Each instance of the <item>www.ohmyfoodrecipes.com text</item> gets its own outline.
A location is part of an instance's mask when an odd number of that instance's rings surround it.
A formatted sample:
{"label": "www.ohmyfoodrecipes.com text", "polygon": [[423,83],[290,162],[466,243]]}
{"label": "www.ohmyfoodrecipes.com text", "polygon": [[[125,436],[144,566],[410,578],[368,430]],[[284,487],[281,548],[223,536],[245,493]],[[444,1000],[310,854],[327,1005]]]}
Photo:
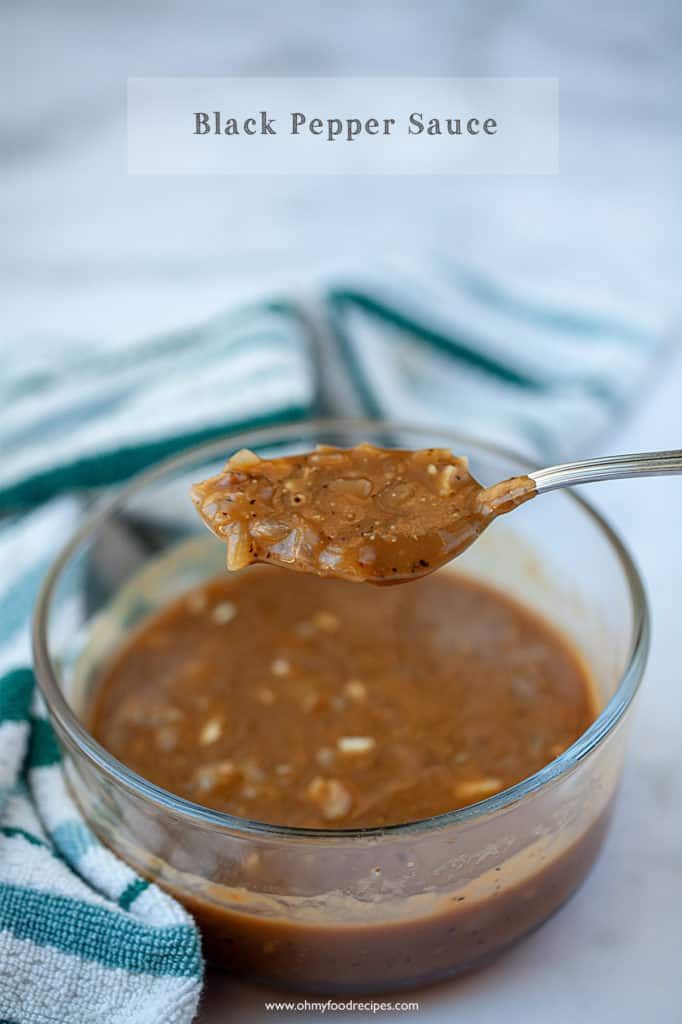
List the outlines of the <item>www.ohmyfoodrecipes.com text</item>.
{"label": "www.ohmyfoodrecipes.com text", "polygon": [[418,1001],[403,1002],[366,1000],[310,1000],[306,999],[297,1001],[280,1001],[264,1002],[266,1012],[295,1012],[299,1013],[316,1012],[323,1014],[327,1012],[334,1013],[342,1012],[391,1013],[417,1012],[421,1009]]}

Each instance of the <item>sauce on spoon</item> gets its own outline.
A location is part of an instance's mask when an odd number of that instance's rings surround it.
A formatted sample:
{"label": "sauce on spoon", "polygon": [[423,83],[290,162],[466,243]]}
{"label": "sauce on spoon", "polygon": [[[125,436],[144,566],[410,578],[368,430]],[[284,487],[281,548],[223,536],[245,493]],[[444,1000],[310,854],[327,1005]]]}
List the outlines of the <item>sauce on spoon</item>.
{"label": "sauce on spoon", "polygon": [[536,483],[527,476],[515,477],[486,489],[469,473],[467,460],[438,447],[416,451],[380,448],[363,443],[350,450],[320,445],[314,452],[265,460],[245,449],[232,456],[221,473],[192,487],[192,497],[205,524],[227,544],[227,565],[232,571],[259,561],[325,577],[380,584],[403,583],[428,574],[463,552],[496,517],[511,510],[536,495]]}

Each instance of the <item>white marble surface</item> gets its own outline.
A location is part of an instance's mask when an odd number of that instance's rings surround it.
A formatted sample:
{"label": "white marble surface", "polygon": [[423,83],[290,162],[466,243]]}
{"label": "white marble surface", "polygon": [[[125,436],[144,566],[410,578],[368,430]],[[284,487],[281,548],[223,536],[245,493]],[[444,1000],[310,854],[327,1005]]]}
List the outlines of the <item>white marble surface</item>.
{"label": "white marble surface", "polygon": [[[302,281],[329,264],[358,270],[406,253],[423,252],[424,258],[460,259],[569,291],[580,302],[591,300],[662,326],[680,303],[679,268],[682,263],[682,148],[678,130],[682,72],[682,7],[667,0],[558,3],[554,0],[378,0],[320,5],[314,0],[262,0],[256,7],[217,0],[121,0],[115,4],[26,0],[0,6],[0,38],[10,41],[15,59],[0,63],[1,170],[4,184],[3,235],[11,244],[0,247],[4,323],[0,349],[9,358],[48,348],[56,336],[82,348],[129,343],[141,335],[201,319],[256,291]],[[560,176],[546,179],[322,179],[130,178],[126,173],[126,78],[135,75],[293,75],[548,75],[560,77]]]}
{"label": "white marble surface", "polygon": [[[286,5],[266,0],[257,5],[121,0],[115,5],[27,0],[0,8],[0,33],[17,57],[0,68],[3,191],[0,272],[4,295],[0,353],[6,362],[48,355],[56,337],[80,349],[133,344],[139,336],[199,320],[252,293],[305,280],[326,261],[358,268],[388,251],[438,251],[543,279],[641,317],[679,341],[682,152],[679,129],[681,7],[665,1],[561,4],[548,0],[442,2],[397,0],[321,5],[309,0]],[[560,76],[562,174],[550,181],[305,181],[245,181],[127,178],[125,171],[125,79],[130,74],[547,74]],[[682,910],[682,713],[681,546],[682,478],[594,486],[589,496],[613,519],[634,553],[647,583],[655,623],[651,659],[634,724],[625,783],[605,853],[584,888],[556,918],[492,967],[468,979],[418,993],[422,1020],[496,1024],[501,1020],[675,1024],[682,1005],[679,922]],[[612,435],[612,450],[672,447],[682,443],[682,363],[672,356],[643,387],[640,409]],[[265,1020],[264,993],[213,975],[208,982],[200,1023]]]}

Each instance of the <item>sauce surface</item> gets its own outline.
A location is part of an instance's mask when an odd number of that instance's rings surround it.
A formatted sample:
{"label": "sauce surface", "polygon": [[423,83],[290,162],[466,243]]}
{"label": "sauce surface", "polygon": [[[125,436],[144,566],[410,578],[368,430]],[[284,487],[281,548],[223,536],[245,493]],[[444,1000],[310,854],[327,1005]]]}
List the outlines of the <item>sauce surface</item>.
{"label": "sauce surface", "polygon": [[226,575],[186,594],[146,622],[114,659],[102,679],[92,711],[91,728],[96,738],[123,762],[161,787],[208,807],[268,823],[321,828],[377,826],[421,819],[479,801],[529,776],[561,753],[588,727],[597,712],[587,671],[569,645],[549,624],[500,593],[455,573],[443,572],[423,580],[417,587],[386,589],[379,597],[374,590],[278,570],[256,568],[245,574]]}
{"label": "sauce surface", "polygon": [[325,577],[334,577],[354,582],[400,583],[428,574],[465,550],[496,517],[535,496],[535,483],[528,477],[518,477],[486,489],[468,472],[467,461],[444,449],[407,450],[379,448],[363,443],[349,450],[320,445],[314,452],[264,461],[248,449],[235,453],[221,473],[193,487],[192,497],[205,524],[227,544],[227,566],[234,571],[254,562],[265,562]]}

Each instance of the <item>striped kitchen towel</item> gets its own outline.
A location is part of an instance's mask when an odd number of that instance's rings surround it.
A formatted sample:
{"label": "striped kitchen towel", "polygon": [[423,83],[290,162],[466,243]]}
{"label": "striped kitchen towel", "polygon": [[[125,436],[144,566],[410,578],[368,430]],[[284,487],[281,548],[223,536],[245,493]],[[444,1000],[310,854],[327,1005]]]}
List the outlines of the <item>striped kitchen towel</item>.
{"label": "striped kitchen towel", "polygon": [[34,689],[32,671],[19,668],[5,675],[0,692],[0,915],[0,1015],[3,1020],[32,1024],[70,1021],[139,1024],[181,1024],[193,1018],[200,991],[202,964],[198,935],[191,919],[173,900],[142,879],[97,841],[80,816],[67,790],[61,766],[62,755]]}
{"label": "striped kitchen towel", "polygon": [[35,688],[30,663],[27,625],[36,588],[56,547],[75,527],[80,509],[74,497],[55,498],[18,519],[8,520],[0,531],[0,567],[3,573],[0,594],[0,677],[0,1020],[21,1024],[186,1024],[195,1016],[203,971],[199,937],[191,919],[172,899],[142,879],[98,842],[83,820],[66,787],[62,767],[62,755]]}
{"label": "striped kitchen towel", "polygon": [[93,489],[110,486],[165,455],[238,427],[295,420],[326,412],[368,413],[456,428],[521,447],[541,458],[573,449],[602,430],[625,408],[662,345],[647,324],[584,308],[549,295],[528,294],[459,270],[446,279],[388,278],[360,285],[348,280],[330,287],[313,302],[270,301],[167,336],[128,346],[91,345],[86,351],[53,344],[48,352],[6,352],[1,380],[0,541],[0,1019],[22,1024],[184,1024],[194,1018],[203,972],[199,939],[192,921],[167,895],[143,881],[102,846],[86,826],[65,787],[58,745],[33,686],[27,628],[38,585],[51,559],[73,529]]}
{"label": "striped kitchen towel", "polygon": [[0,463],[0,511],[25,508],[61,492],[113,483],[176,451],[238,427],[290,421],[318,413],[356,413],[456,429],[501,442],[542,459],[575,452],[587,440],[592,441],[625,410],[661,348],[661,334],[647,315],[593,307],[573,294],[484,278],[471,270],[433,268],[421,276],[391,264],[375,279],[336,281],[310,301],[272,300],[171,334],[122,345],[93,344],[86,349],[55,342],[34,351],[7,345],[0,384],[2,459]]}
{"label": "striped kitchen towel", "polygon": [[661,348],[660,330],[644,315],[593,306],[569,291],[524,285],[512,278],[490,280],[469,268],[429,269],[429,273],[403,272],[394,266],[390,275],[356,284],[348,279],[328,291],[326,298],[327,322],[342,372],[352,379],[352,390],[360,399],[360,408],[369,415],[449,428],[509,447],[542,462],[575,455],[598,438],[624,413]]}

